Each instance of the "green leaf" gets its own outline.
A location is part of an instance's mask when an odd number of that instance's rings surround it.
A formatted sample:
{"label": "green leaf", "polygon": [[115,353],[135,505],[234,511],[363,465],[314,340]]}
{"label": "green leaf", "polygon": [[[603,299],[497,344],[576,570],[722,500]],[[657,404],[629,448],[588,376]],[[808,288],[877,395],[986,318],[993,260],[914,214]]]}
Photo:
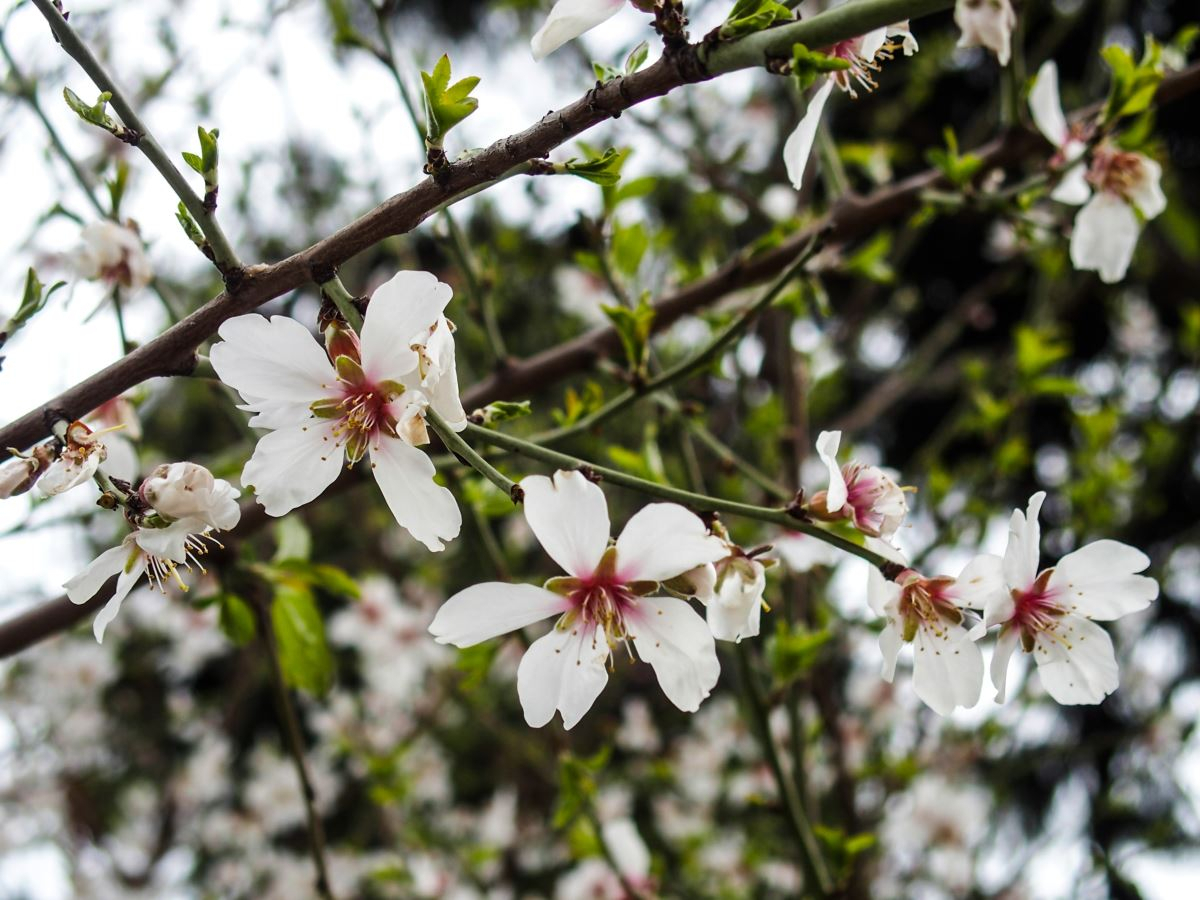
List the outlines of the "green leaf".
{"label": "green leaf", "polygon": [[191,216],[184,203],[180,201],[176,210],[176,218],[191,242],[204,253],[209,244],[203,233]]}
{"label": "green leaf", "polygon": [[252,641],[256,633],[255,617],[248,603],[239,596],[231,593],[222,593],[216,600],[219,605],[219,625],[224,634],[237,646],[243,646]]}
{"label": "green leaf", "polygon": [[121,204],[127,187],[129,170],[128,163],[122,159],[117,159],[115,167],[115,172],[113,178],[105,182],[110,198],[111,215],[115,219],[119,217]]}
{"label": "green leaf", "polygon": [[794,21],[794,12],[774,0],[738,0],[725,21],[718,30],[719,40],[730,41],[787,22]]}
{"label": "green leaf", "polygon": [[767,644],[767,659],[775,679],[781,683],[787,683],[807,673],[820,660],[822,651],[832,637],[832,633],[826,629],[811,631],[799,624],[792,626],[782,621],[777,624],[775,633]]}
{"label": "green leaf", "polygon": [[199,155],[185,151],[182,156],[187,165],[203,177],[206,193],[214,195],[218,187],[218,149],[217,142],[219,135],[219,129],[205,130],[202,126],[197,128],[201,153]]}
{"label": "green leaf", "polygon": [[564,397],[564,408],[560,410],[552,410],[552,417],[558,427],[568,427],[602,406],[604,402],[604,393],[600,385],[593,381],[587,381],[581,393],[572,388],[567,388]]}
{"label": "green leaf", "polygon": [[285,560],[307,560],[311,553],[311,535],[301,519],[296,516],[290,516],[280,519],[275,525],[274,530],[277,548],[272,561],[278,563]]}
{"label": "green leaf", "polygon": [[596,773],[604,769],[610,756],[610,747],[604,747],[593,756],[581,758],[568,753],[564,754],[560,761],[558,776],[559,790],[553,821],[553,828],[563,828],[571,824],[590,804],[597,791]]}
{"label": "green leaf", "polygon": [[315,695],[324,694],[332,685],[334,670],[333,659],[326,641],[324,624],[311,591],[300,582],[286,582],[277,586],[271,609],[271,618],[277,645],[281,670],[287,684]]}
{"label": "green leaf", "polygon": [[596,61],[592,62],[593,71],[597,81],[602,83],[606,83],[622,76],[621,71],[610,65]]}
{"label": "green leaf", "polygon": [[648,41],[643,41],[632,50],[626,59],[624,65],[624,74],[629,75],[638,71],[645,62],[649,54],[649,45]]}
{"label": "green leaf", "polygon": [[621,274],[630,277],[636,275],[650,243],[650,236],[643,222],[636,222],[625,227],[614,223],[611,239],[611,253],[614,265]]}
{"label": "green leaf", "polygon": [[1051,366],[1070,355],[1071,349],[1070,343],[1061,339],[1053,329],[1044,328],[1040,329],[1026,325],[1019,325],[1014,334],[1016,363],[1019,374],[1026,380],[1038,375]]}
{"label": "green leaf", "polygon": [[952,128],[948,126],[944,130],[946,149],[932,149],[926,152],[926,159],[944,175],[951,184],[960,189],[965,188],[982,167],[984,159],[974,154],[960,154],[957,138]]}
{"label": "green leaf", "polygon": [[612,323],[620,338],[629,368],[634,372],[640,372],[644,369],[648,353],[648,340],[651,333],[656,310],[644,296],[639,301],[638,306],[632,310],[625,307],[611,306],[601,306],[602,310]]}
{"label": "green leaf", "polygon": [[495,401],[473,414],[481,418],[480,425],[491,426],[503,422],[531,415],[531,401],[512,402],[508,401]]}
{"label": "green leaf", "polygon": [[819,52],[810,50],[803,44],[796,43],[793,47],[793,57],[791,74],[795,77],[801,90],[805,90],[813,84],[818,78],[831,72],[847,70],[851,67],[849,61]]}
{"label": "green leaf", "polygon": [[1111,76],[1109,93],[1100,118],[1102,126],[1111,126],[1122,118],[1138,115],[1149,107],[1163,77],[1162,48],[1151,36],[1147,35],[1145,51],[1141,60],[1135,63],[1129,51],[1119,45],[1110,45],[1100,52],[1109,67]]}
{"label": "green leaf", "polygon": [[95,104],[89,105],[69,88],[64,88],[63,95],[68,106],[82,119],[88,123],[104,130],[121,140],[131,140],[134,134],[107,114],[107,105],[112,96],[111,92],[101,92]]}
{"label": "green leaf", "polygon": [[888,259],[893,245],[892,234],[882,231],[875,234],[869,241],[846,260],[843,265],[845,270],[879,284],[893,284],[896,279],[896,274]]}
{"label": "green leaf", "polygon": [[428,147],[441,147],[447,133],[478,109],[478,99],[469,96],[481,79],[472,75],[450,85],[451,65],[448,55],[443,55],[438,61],[431,74],[422,72],[426,118],[426,139]]}
{"label": "green leaf", "polygon": [[628,154],[628,150],[617,150],[609,147],[601,156],[582,160],[573,158],[555,165],[555,170],[560,173],[574,175],[602,186],[613,186],[620,180],[621,169]]}
{"label": "green leaf", "polygon": [[16,312],[8,320],[0,336],[0,347],[9,338],[28,323],[30,319],[44,308],[52,295],[67,283],[59,280],[48,288],[40,281],[34,268],[30,267],[27,272],[22,298]]}
{"label": "green leaf", "polygon": [[290,577],[299,579],[309,586],[320,589],[335,596],[352,599],[360,599],[361,592],[357,582],[347,573],[339,567],[328,564],[313,563],[307,560],[292,557],[283,559],[270,566],[261,567],[260,571],[273,581],[286,580]]}

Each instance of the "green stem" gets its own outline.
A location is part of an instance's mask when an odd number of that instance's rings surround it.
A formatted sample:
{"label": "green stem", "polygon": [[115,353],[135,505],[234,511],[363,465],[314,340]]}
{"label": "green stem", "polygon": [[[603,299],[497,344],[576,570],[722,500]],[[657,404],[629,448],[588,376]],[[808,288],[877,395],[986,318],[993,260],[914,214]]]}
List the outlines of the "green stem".
{"label": "green stem", "polygon": [[[473,438],[561,469],[588,469],[614,484],[664,500],[676,502],[700,511],[718,512],[764,522],[814,537],[861,558],[884,570],[893,565],[889,560],[853,542],[811,523],[797,518],[783,508],[767,508],[698,494],[644,479],[616,470],[593,464],[579,458],[551,450],[519,438],[468,423],[466,431]],[[480,457],[480,462],[489,467],[487,463]]]}
{"label": "green stem", "polygon": [[794,782],[785,774],[771,734],[768,709],[762,687],[752,662],[748,642],[738,642],[733,646],[738,659],[743,690],[754,726],[753,730],[774,777],[789,825],[797,844],[807,877],[815,894],[823,897],[831,894],[835,886],[816,837],[798,796]]}
{"label": "green stem", "polygon": [[202,200],[189,185],[186,179],[171,161],[167,153],[158,143],[119,87],[51,0],[32,0],[49,24],[54,35],[66,53],[80,65],[98,88],[112,94],[110,102],[126,127],[138,133],[137,147],[160,173],[202,230],[212,250],[214,263],[223,274],[240,269],[242,265],[212,212],[205,207]]}
{"label": "green stem", "polygon": [[[481,456],[457,433],[449,425],[432,407],[426,407],[425,416],[427,422],[439,436],[447,448],[517,502],[518,498],[518,485],[506,477]],[[476,426],[467,425],[469,429]]]}
{"label": "green stem", "polygon": [[319,285],[322,292],[337,308],[349,326],[357,333],[361,333],[363,325],[363,317],[354,304],[354,298],[345,287],[336,273],[329,281],[323,282]]}
{"label": "green stem", "polygon": [[122,302],[120,285],[113,286],[111,297],[114,308],[121,346],[121,353],[123,356],[131,351],[131,347],[127,335]]}

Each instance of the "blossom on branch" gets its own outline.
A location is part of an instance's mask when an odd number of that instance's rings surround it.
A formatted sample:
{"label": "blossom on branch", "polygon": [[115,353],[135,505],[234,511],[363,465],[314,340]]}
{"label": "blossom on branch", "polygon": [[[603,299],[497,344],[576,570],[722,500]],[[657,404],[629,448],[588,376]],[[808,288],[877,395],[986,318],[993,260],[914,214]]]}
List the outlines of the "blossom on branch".
{"label": "blossom on branch", "polygon": [[62,448],[57,459],[51,462],[37,482],[38,492],[47,497],[57,495],[92,480],[108,453],[100,432],[95,432],[80,421],[75,421],[68,426],[62,441]]}
{"label": "blossom on branch", "polygon": [[419,446],[428,442],[424,413],[430,406],[457,431],[466,427],[466,417],[459,399],[451,324],[442,314],[453,293],[430,273],[403,271],[373,292],[360,337],[337,322],[327,330],[324,351],[301,324],[288,317],[251,314],[227,320],[218,331],[223,341],[212,348],[211,361],[221,380],[238,391],[246,403],[240,408],[256,414],[249,424],[267,430],[241,474],[244,485],[253,489],[268,515],[281,516],[315,499],[338,477],[344,459],[351,467],[370,452],[372,472],[397,522],[432,551],[439,551],[460,532],[461,514],[451,492],[434,482],[435,466]]}
{"label": "blossom on branch", "polygon": [[535,60],[540,61],[566,43],[576,38],[612,17],[625,5],[625,0],[558,0],[552,8],[545,22],[531,40],[531,49]]}
{"label": "blossom on branch", "polygon": [[739,642],[744,638],[757,636],[760,632],[766,582],[765,574],[767,566],[776,564],[774,560],[761,561],[728,540],[719,523],[713,530],[725,544],[726,554],[723,558],[696,568],[680,577],[679,582],[686,592],[705,605],[707,622],[714,637],[719,640]]}
{"label": "blossom on branch", "polygon": [[894,677],[898,655],[904,643],[913,643],[913,687],[918,697],[939,715],[949,715],[956,706],[973,707],[978,700],[982,684],[983,664],[981,651],[964,626],[963,608],[968,605],[966,595],[954,578],[944,577],[927,578],[907,568],[892,581],[885,579],[878,569],[872,568],[867,596],[872,610],[887,620],[878,642],[883,656],[882,677],[890,683]]}
{"label": "blossom on branch", "polygon": [[705,622],[685,600],[659,595],[660,584],[727,555],[723,541],[709,534],[701,520],[685,508],[673,503],[651,503],[634,515],[611,546],[609,516],[603,491],[578,471],[558,471],[553,478],[530,476],[521,481],[526,521],[546,551],[569,575],[550,579],[543,588],[494,582],[475,585],[452,596],[439,610],[429,630],[439,642],[466,648],[556,615],[555,628],[529,646],[518,667],[517,688],[527,723],[534,727],[542,727],[559,711],[567,730],[579,722],[606,685],[611,654],[621,645],[651,665],[667,698],[679,708],[693,713],[715,685],[720,671],[713,636]]}
{"label": "blossom on branch", "polygon": [[70,258],[71,270],[80,278],[101,280],[111,285],[137,291],[143,288],[153,279],[153,271],[144,250],[141,238],[135,230],[110,220],[104,220],[86,225],[81,232],[79,246]]}
{"label": "blossom on branch", "polygon": [[196,519],[215,529],[228,530],[235,526],[240,517],[240,511],[236,501],[237,493],[227,481],[216,479],[206,467],[190,462],[179,462],[157,467],[139,488],[140,497],[162,516],[170,520]]}
{"label": "blossom on branch", "polygon": [[1113,540],[1098,540],[1064,556],[1056,566],[1039,571],[1040,526],[1037,518],[1046,495],[1040,491],[1030,498],[1026,514],[1017,509],[1012,513],[1007,547],[1003,559],[992,555],[977,557],[959,579],[970,584],[971,605],[984,610],[984,619],[970,634],[977,641],[995,624],[1001,627],[991,666],[991,678],[997,691],[996,702],[1004,702],[1009,659],[1017,646],[1034,655],[1043,686],[1058,703],[1070,705],[1099,703],[1119,686],[1119,673],[1111,638],[1095,621],[1113,620],[1146,608],[1158,595],[1158,582],[1140,574],[1151,562],[1140,550]]}
{"label": "blossom on branch", "polygon": [[14,457],[0,464],[0,499],[6,499],[26,492],[34,483],[40,470],[41,465],[37,459],[32,457]]}
{"label": "blossom on branch", "polygon": [[1050,197],[1061,202],[1082,207],[1076,217],[1070,243],[1071,260],[1077,270],[1096,271],[1104,283],[1116,283],[1124,278],[1132,259],[1143,221],[1150,221],[1166,209],[1166,198],[1160,186],[1162,170],[1158,163],[1141,153],[1124,151],[1105,141],[1093,149],[1090,163],[1086,167],[1081,163],[1087,147],[1082,134],[1068,127],[1059,96],[1057,67],[1053,61],[1046,61],[1039,69],[1029,96],[1031,114],[1039,130],[1058,150],[1051,164],[1069,167]]}
{"label": "blossom on branch", "polygon": [[1012,33],[1018,22],[1010,0],[956,0],[954,19],[961,32],[958,48],[983,47],[989,49],[995,54],[1000,65],[1005,67],[1011,59],[1011,43]]}
{"label": "blossom on branch", "polygon": [[832,520],[849,518],[858,530],[869,536],[890,540],[903,523],[908,510],[905,490],[880,468],[853,461],[840,468],[836,460],[841,438],[841,431],[824,431],[819,434],[816,444],[818,455],[828,468],[830,481],[827,491],[816,493],[809,504],[809,511],[818,518]]}

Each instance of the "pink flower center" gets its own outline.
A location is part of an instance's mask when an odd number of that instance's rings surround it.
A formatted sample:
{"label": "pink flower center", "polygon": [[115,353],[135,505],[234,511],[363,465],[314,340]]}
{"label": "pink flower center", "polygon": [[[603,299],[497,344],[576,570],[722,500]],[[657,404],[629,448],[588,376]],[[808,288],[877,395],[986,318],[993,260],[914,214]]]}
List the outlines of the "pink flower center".
{"label": "pink flower center", "polygon": [[623,639],[625,635],[625,615],[637,606],[637,597],[624,581],[614,576],[598,572],[587,578],[579,580],[579,585],[569,593],[568,600],[572,605],[574,614],[585,624],[591,627],[601,626],[611,641]]}
{"label": "pink flower center", "polygon": [[1132,192],[1145,178],[1145,171],[1140,154],[1102,147],[1097,149],[1086,177],[1088,181],[1098,190],[1106,191],[1128,201]]}
{"label": "pink flower center", "polygon": [[914,572],[906,577],[902,575],[902,589],[899,602],[899,612],[906,622],[905,638],[911,640],[917,627],[930,628],[937,636],[943,634],[948,625],[962,624],[963,614],[949,593],[955,579],[946,577],[936,578],[923,578]]}
{"label": "pink flower center", "polygon": [[1024,590],[1014,589],[1011,593],[1014,604],[1014,612],[1008,624],[1019,629],[1023,641],[1028,645],[1032,643],[1038,633],[1052,633],[1066,611],[1057,599],[1060,591],[1049,588],[1048,583],[1054,569],[1047,569],[1041,573],[1030,587]]}

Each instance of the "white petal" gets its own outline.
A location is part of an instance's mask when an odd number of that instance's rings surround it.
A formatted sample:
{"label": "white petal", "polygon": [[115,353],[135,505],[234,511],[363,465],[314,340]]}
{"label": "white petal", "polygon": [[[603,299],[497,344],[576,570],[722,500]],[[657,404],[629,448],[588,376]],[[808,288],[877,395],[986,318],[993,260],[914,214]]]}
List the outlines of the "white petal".
{"label": "white petal", "polygon": [[[128,543],[123,543],[104,552],[90,563],[78,574],[65,582],[63,586],[71,602],[78,605],[88,602],[111,577],[124,571],[131,562],[131,557],[141,557],[137,548]],[[138,561],[133,559],[132,564],[138,566]]]}
{"label": "white petal", "polygon": [[517,630],[555,614],[564,612],[570,607],[566,598],[536,586],[493,582],[475,585],[453,595],[441,606],[429,627],[429,631],[439,643],[465,647]]}
{"label": "white petal", "polygon": [[1123,279],[1132,260],[1141,227],[1132,207],[1122,199],[1105,190],[1095,194],[1076,216],[1070,244],[1070,255],[1074,267],[1081,271],[1096,271],[1103,282],[1111,284]]}
{"label": "white petal", "polygon": [[417,368],[417,354],[410,348],[413,343],[424,340],[429,330],[439,318],[452,297],[452,289],[430,273],[419,271],[401,271],[373,292],[364,321],[361,337],[361,361],[364,372],[372,380],[397,380]]}
{"label": "white petal", "polygon": [[802,573],[807,572],[818,566],[832,566],[841,561],[841,550],[818,538],[798,532],[790,532],[778,536],[773,542],[775,550],[783,561],[793,572]]}
{"label": "white petal", "polygon": [[918,627],[914,642],[914,662],[913,687],[919,698],[940,715],[949,715],[956,706],[971,707],[978,701],[983,679],[983,663],[981,651],[976,643],[970,639],[965,629],[957,625],[942,625],[939,634],[927,627]]}
{"label": "white petal", "polygon": [[90,481],[101,464],[101,452],[91,452],[79,462],[61,456],[50,464],[35,485],[38,493],[47,497],[58,495]]}
{"label": "white petal", "polygon": [[309,404],[332,394],[329,389],[336,381],[336,374],[323,349],[304,326],[295,320],[284,316],[273,316],[269,321],[257,313],[230,318],[218,329],[222,341],[214,345],[210,352],[210,360],[222,382],[238,391],[246,399],[255,398],[261,401]]}
{"label": "white petal", "polygon": [[828,468],[829,474],[829,484],[827,492],[826,507],[830,513],[837,513],[845,506],[848,495],[847,487],[840,468],[837,463],[836,456],[840,445],[841,431],[824,431],[819,434],[816,444],[818,455]]}
{"label": "white petal", "polygon": [[104,472],[112,477],[133,483],[137,480],[139,468],[139,462],[136,448],[130,440],[118,434],[106,434],[103,439],[107,452],[106,458],[101,466]]}
{"label": "white petal", "polygon": [[447,423],[456,432],[464,430],[467,423],[466,413],[462,405],[456,368],[455,349],[453,337],[448,321],[443,316],[426,346],[435,368],[426,379],[425,389],[432,407]]}
{"label": "white petal", "polygon": [[627,818],[605,822],[601,828],[605,843],[612,855],[618,870],[627,877],[633,879],[644,879],[649,876],[651,868],[651,856],[633,821]]}
{"label": "white petal", "polygon": [[994,605],[998,595],[1003,596],[1008,594],[1004,580],[1002,559],[994,554],[980,554],[970,561],[957,578],[952,590],[954,598],[960,606],[971,609],[984,610]]}
{"label": "white petal", "polygon": [[607,547],[610,531],[609,515],[605,498],[601,489],[577,471],[557,471],[552,480],[543,476],[528,476],[519,483],[524,493],[524,513],[528,523],[544,549],[567,573],[577,577],[587,577],[594,573]]}
{"label": "white petal", "polygon": [[118,580],[112,597],[108,602],[97,614],[93,622],[93,633],[98,643],[102,643],[104,635],[109,624],[115,619],[119,612],[123,601],[137,582],[145,568],[145,557],[139,555],[137,564],[130,570],[122,572]]}
{"label": "white petal", "polygon": [[897,626],[890,618],[879,636],[879,648],[883,658],[881,670],[881,677],[888,683],[893,683],[898,656],[903,644],[903,637]]}
{"label": "white petal", "polygon": [[458,537],[462,521],[461,512],[451,492],[433,480],[436,469],[428,455],[398,439],[383,437],[371,449],[373,474],[396,521],[430,550],[436,552],[445,548],[443,542]]}
{"label": "white petal", "polygon": [[593,630],[577,624],[569,630],[555,628],[532,644],[523,656],[518,668],[517,679],[518,693],[527,723],[533,727],[541,727],[549,722],[556,709],[562,714],[564,728],[570,730],[590,708],[608,681],[607,663],[609,650],[602,628]]}
{"label": "white petal", "polygon": [[720,670],[713,636],[706,623],[686,601],[668,597],[647,597],[641,599],[637,612],[626,616],[628,627],[639,657],[653,667],[662,691],[671,702],[683,711],[694,712],[716,684]]}
{"label": "white petal", "polygon": [[716,639],[736,642],[744,638],[758,636],[760,628],[763,593],[765,588],[765,570],[761,564],[751,561],[748,565],[753,568],[753,575],[748,577],[739,564],[737,570],[727,572],[721,582],[718,593],[707,606],[706,617],[711,632]]}
{"label": "white petal", "polygon": [[994,648],[990,668],[990,677],[996,692],[995,703],[1004,703],[1006,696],[1007,673],[1011,657],[1019,642],[1019,634],[1016,628],[1006,628],[1001,630]]}
{"label": "white petal", "polygon": [[868,579],[868,603],[872,611],[878,616],[886,616],[895,610],[902,588],[895,582],[885,578],[877,568],[873,567],[869,570]]}
{"label": "white petal", "polygon": [[1064,592],[1061,602],[1070,610],[1084,617],[1097,620],[1112,620],[1144,609],[1158,596],[1159,586],[1155,579],[1135,574],[1149,567],[1150,559],[1134,547],[1112,540],[1101,540],[1089,544],[1063,557],[1055,568],[1049,580],[1049,587]]}
{"label": "white petal", "polygon": [[616,541],[618,578],[623,581],[666,581],[705,563],[716,562],[729,552],[721,540],[709,534],[702,520],[684,507],[673,503],[654,503],[644,507],[631,517]]}
{"label": "white petal", "polygon": [[886,42],[888,27],[882,27],[862,35],[859,39],[859,54],[868,61],[873,60]]}
{"label": "white petal", "polygon": [[789,137],[784,147],[783,156],[789,181],[797,191],[801,188],[823,110],[834,86],[834,81],[827,78],[810,99],[805,114]]}
{"label": "white petal", "polygon": [[1167,201],[1161,187],[1161,166],[1155,161],[1141,154],[1137,154],[1142,165],[1142,175],[1131,185],[1129,198],[1146,220],[1154,219],[1166,209]]}
{"label": "white petal", "polygon": [[1102,627],[1080,616],[1068,615],[1061,619],[1053,637],[1039,636],[1034,652],[1042,684],[1054,700],[1064,705],[1098,704],[1119,686],[1119,672],[1111,639]]}
{"label": "white petal", "polygon": [[1061,148],[1066,144],[1069,132],[1061,103],[1056,62],[1047,59],[1039,68],[1029,95],[1029,106],[1035,124],[1040,132],[1057,148]]}
{"label": "white petal", "polygon": [[550,12],[546,21],[531,40],[531,49],[535,60],[541,60],[564,44],[609,19],[622,8],[625,0],[558,0]]}
{"label": "white petal", "polygon": [[1036,492],[1029,500],[1026,514],[1014,509],[1010,522],[1009,538],[1003,561],[1003,571],[1005,582],[1009,588],[1024,590],[1030,587],[1037,577],[1040,554],[1040,528],[1038,516],[1046,496],[1045,492]]}
{"label": "white petal", "polygon": [[243,468],[241,479],[244,487],[253,487],[258,501],[270,516],[281,516],[315,499],[339,476],[344,458],[344,450],[335,446],[334,423],[328,420],[309,419],[304,422],[266,434],[259,441],[250,459]]}
{"label": "white petal", "polygon": [[1086,152],[1086,145],[1077,141],[1069,141],[1062,152],[1069,166],[1049,196],[1056,201],[1075,206],[1081,206],[1087,203],[1093,192],[1087,180],[1087,163],[1081,159],[1076,160]]}
{"label": "white petal", "polygon": [[194,519],[183,519],[162,528],[141,528],[133,534],[133,539],[142,550],[152,556],[182,564],[187,561],[187,540],[190,534],[205,532],[207,526],[204,522]]}

